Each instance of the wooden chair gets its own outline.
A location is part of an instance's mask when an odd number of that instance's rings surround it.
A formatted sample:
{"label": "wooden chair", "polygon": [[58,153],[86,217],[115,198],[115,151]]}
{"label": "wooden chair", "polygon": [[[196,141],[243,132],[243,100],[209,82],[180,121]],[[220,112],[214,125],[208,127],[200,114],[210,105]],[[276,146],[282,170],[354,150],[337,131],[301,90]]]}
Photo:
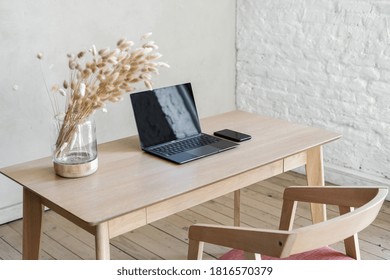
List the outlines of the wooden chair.
{"label": "wooden chair", "polygon": [[[202,259],[204,242],[234,248],[219,259],[261,259],[360,259],[357,233],[372,223],[378,214],[388,191],[387,187],[306,187],[298,186],[286,188],[283,195],[283,202],[279,230],[257,229],[229,226],[196,224],[189,227],[189,242],[188,259]],[[297,202],[304,202],[334,205],[339,205],[340,216],[312,225],[293,229],[293,225]],[[346,255],[328,247],[329,245],[344,240]]]}

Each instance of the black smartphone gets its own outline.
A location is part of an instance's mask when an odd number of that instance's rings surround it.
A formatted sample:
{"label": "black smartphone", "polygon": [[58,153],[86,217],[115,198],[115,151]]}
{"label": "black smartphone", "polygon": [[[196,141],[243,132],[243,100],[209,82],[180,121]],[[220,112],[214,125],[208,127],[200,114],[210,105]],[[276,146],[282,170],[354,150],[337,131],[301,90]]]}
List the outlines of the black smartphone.
{"label": "black smartphone", "polygon": [[219,131],[214,132],[214,135],[220,137],[237,142],[240,142],[251,139],[251,137],[250,135],[235,131],[228,129],[224,129]]}

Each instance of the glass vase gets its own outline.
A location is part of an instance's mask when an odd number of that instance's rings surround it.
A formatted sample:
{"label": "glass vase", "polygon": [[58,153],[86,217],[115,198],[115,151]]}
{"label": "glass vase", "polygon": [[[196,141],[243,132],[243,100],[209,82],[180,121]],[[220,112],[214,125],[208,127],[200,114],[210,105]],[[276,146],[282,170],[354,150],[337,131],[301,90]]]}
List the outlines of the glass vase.
{"label": "glass vase", "polygon": [[80,120],[66,120],[62,114],[54,117],[53,127],[54,125],[53,158],[54,169],[56,174],[63,177],[72,178],[87,176],[96,172],[98,165],[96,131],[95,123],[93,118],[88,118]]}

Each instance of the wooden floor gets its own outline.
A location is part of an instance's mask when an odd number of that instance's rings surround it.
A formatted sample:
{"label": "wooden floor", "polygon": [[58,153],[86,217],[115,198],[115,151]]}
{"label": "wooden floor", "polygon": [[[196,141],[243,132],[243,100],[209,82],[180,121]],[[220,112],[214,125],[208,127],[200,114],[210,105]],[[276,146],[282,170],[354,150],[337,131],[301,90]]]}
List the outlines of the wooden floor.
{"label": "wooden floor", "polygon": [[[191,224],[198,223],[224,224],[233,225],[233,195],[230,194],[181,212],[133,231],[111,240],[111,259],[186,259],[187,251],[187,238],[188,228]],[[291,185],[306,185],[305,177],[296,173],[290,172],[251,186],[242,190],[242,226],[276,229],[278,225],[281,206],[281,197],[284,187]],[[44,220],[40,259],[95,259],[94,240],[92,235],[72,224],[52,211],[47,211],[44,216]],[[379,215],[373,224],[359,234],[362,259],[390,259],[390,201],[386,201]],[[9,260],[21,259],[22,243],[22,220],[0,225],[0,259]],[[310,223],[310,213],[307,205],[298,206],[295,226],[299,227]],[[206,245],[204,259],[215,259],[225,252],[228,248]],[[335,216],[335,210],[328,206],[328,217]],[[334,244],[335,248],[342,250],[342,243]]]}

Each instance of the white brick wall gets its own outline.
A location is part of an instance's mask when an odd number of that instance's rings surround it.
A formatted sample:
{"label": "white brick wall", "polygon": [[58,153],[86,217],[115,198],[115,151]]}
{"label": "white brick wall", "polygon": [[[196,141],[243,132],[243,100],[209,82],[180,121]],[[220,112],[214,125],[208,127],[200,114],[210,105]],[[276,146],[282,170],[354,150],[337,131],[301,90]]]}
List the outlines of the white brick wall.
{"label": "white brick wall", "polygon": [[237,0],[237,104],[238,108],[313,126],[321,127],[342,133],[342,139],[325,147],[326,179],[341,184],[390,184],[390,1],[335,0]]}

